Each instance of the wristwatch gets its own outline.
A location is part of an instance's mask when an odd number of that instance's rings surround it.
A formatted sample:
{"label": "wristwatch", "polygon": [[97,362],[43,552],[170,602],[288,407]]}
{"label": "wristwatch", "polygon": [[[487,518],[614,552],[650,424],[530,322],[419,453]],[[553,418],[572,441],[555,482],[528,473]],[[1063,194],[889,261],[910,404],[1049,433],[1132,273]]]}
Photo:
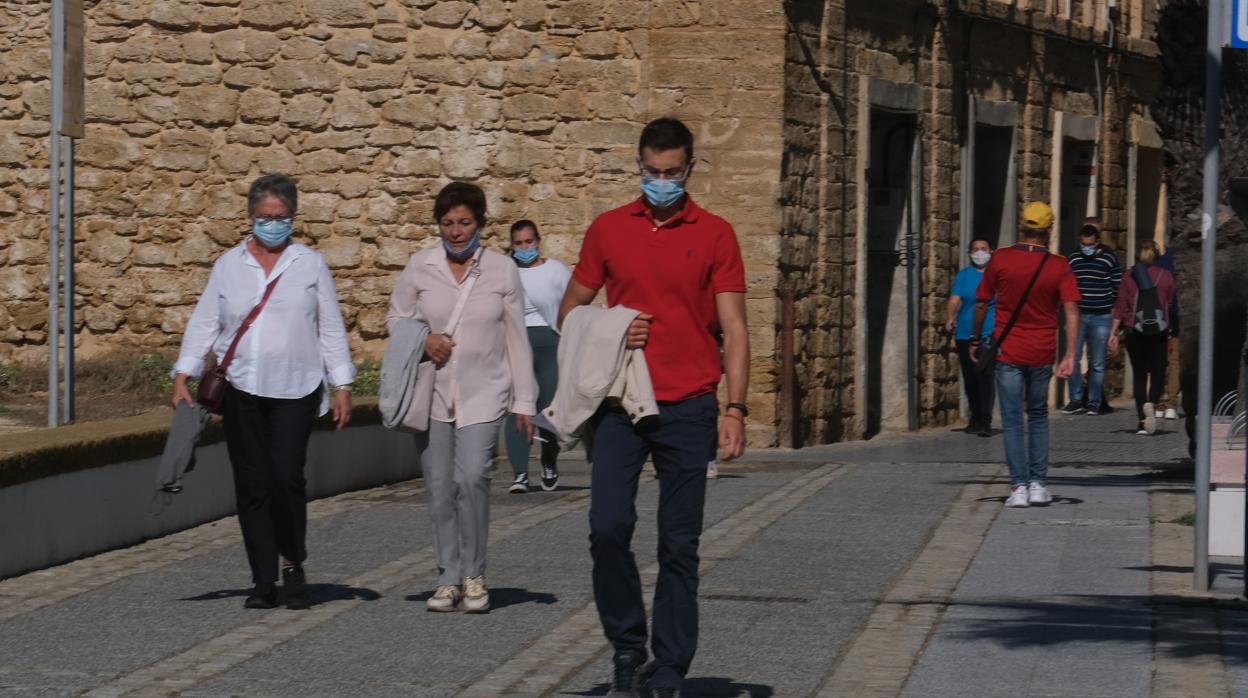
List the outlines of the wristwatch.
{"label": "wristwatch", "polygon": [[352,384],[343,384],[345,385],[334,386],[335,391],[344,391],[348,393],[352,392]]}
{"label": "wristwatch", "polygon": [[731,402],[726,405],[725,410],[731,409],[735,409],[742,413],[743,417],[749,417],[749,409],[745,404],[733,402]]}

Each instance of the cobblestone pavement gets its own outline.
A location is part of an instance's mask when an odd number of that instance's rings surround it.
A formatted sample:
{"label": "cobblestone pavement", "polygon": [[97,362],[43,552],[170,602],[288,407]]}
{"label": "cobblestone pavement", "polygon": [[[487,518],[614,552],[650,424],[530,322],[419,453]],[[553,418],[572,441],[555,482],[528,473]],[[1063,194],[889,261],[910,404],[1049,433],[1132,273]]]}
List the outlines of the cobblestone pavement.
{"label": "cobblestone pavement", "polygon": [[[761,452],[729,467],[710,486],[702,547],[701,642],[684,694],[706,696],[1248,695],[1248,613],[1227,597],[1190,592],[1190,527],[1168,522],[1191,510],[1190,485],[1173,477],[1184,448],[1174,421],[1152,438],[1135,436],[1123,410],[1107,417],[1053,417],[1052,488],[1059,499],[1048,509],[1001,510],[1006,481],[999,442],[942,429],[793,452]],[[495,478],[488,577],[495,609],[487,615],[429,614],[422,608],[434,579],[423,491],[418,481],[330,498],[311,504],[308,566],[314,604],[308,612],[243,610],[248,577],[236,523],[230,518],[136,546],[0,582],[0,695],[383,696],[606,695],[611,663],[591,599],[587,537],[588,469],[571,458],[559,492],[506,495],[504,471]],[[646,583],[654,581],[656,482],[642,485],[635,547]]]}

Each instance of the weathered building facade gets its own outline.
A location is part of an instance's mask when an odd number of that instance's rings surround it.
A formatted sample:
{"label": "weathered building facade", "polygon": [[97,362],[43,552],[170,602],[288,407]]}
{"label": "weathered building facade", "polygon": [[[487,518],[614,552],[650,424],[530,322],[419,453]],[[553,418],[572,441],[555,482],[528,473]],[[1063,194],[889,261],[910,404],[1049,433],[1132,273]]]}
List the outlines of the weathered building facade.
{"label": "weathered building facade", "polygon": [[[301,185],[300,235],[323,252],[333,269],[357,352],[380,355],[389,285],[412,251],[432,241],[431,197],[449,178],[478,181],[491,197],[490,244],[503,245],[509,221],[527,216],[541,225],[548,253],[574,262],[580,235],[594,215],[637,195],[636,140],[642,123],[661,114],[684,118],[698,137],[693,194],[736,226],[746,259],[753,358],[750,438],[755,445],[804,445],[947,421],[958,411],[956,364],[938,331],[951,279],[972,232],[1010,240],[1019,201],[1052,198],[1062,212],[1061,244],[1078,218],[1097,210],[1119,237],[1157,221],[1155,135],[1144,109],[1157,73],[1148,1],[1109,12],[1102,1],[1028,7],[1000,2],[709,0],[449,0],[88,0],[87,132],[78,145],[78,343],[83,353],[134,348],[173,351],[213,258],[245,235],[244,192],[252,177],[276,170],[296,175]],[[38,359],[46,353],[48,57],[47,3],[0,1],[0,360]]]}

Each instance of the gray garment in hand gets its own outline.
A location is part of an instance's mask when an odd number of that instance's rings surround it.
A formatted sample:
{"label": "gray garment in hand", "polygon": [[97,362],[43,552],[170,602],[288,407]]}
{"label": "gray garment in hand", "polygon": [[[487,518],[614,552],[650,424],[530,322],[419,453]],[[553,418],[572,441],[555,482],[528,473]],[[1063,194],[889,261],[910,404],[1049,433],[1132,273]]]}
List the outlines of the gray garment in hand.
{"label": "gray garment in hand", "polygon": [[435,559],[439,570],[437,586],[460,585],[466,578],[484,575],[489,522],[489,493],[492,457],[502,419],[458,428],[452,423],[431,420],[429,431],[415,434],[427,498],[427,503],[434,534]]}
{"label": "gray garment in hand", "polygon": [[194,468],[195,462],[194,452],[200,436],[210,417],[209,411],[198,405],[192,406],[185,402],[181,402],[175,407],[172,421],[158,468],[157,488],[165,491],[176,492],[181,490],[181,478]]}
{"label": "gray garment in hand", "polygon": [[399,318],[389,325],[389,338],[381,365],[378,405],[383,425],[388,428],[397,428],[401,425],[411,403],[415,387],[417,370],[424,353],[425,344],[430,330],[425,322],[411,318]]}

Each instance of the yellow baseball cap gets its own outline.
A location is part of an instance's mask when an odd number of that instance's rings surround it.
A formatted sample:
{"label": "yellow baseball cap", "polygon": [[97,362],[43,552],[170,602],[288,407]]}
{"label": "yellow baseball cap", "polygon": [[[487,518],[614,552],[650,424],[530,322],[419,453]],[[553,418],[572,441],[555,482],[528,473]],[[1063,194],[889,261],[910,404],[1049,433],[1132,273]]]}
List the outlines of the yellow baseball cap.
{"label": "yellow baseball cap", "polygon": [[1043,202],[1031,202],[1026,204],[1023,210],[1023,225],[1029,228],[1044,230],[1052,227],[1055,221],[1055,217],[1050,206]]}

